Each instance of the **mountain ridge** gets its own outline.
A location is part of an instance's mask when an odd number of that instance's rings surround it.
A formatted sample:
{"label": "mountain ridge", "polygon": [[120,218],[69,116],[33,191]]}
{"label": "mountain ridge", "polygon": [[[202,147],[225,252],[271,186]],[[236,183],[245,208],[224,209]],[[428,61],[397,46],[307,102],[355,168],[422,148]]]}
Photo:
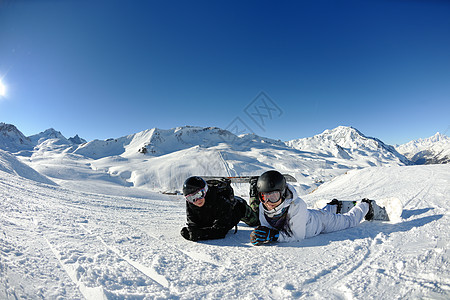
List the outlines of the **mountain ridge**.
{"label": "mountain ridge", "polygon": [[436,134],[428,138],[414,140],[404,144],[396,146],[397,151],[401,153],[415,164],[441,164],[450,163],[450,138],[444,134],[437,132]]}
{"label": "mountain ridge", "polygon": [[[194,175],[215,176],[233,176],[256,175],[271,169],[290,174],[297,179],[296,188],[303,193],[307,193],[322,183],[327,182],[349,170],[378,166],[400,166],[410,164],[409,160],[399,153],[392,147],[375,138],[367,137],[354,127],[340,126],[311,137],[284,142],[259,136],[254,134],[236,135],[226,130],[216,127],[183,126],[170,129],[153,128],[118,138],[103,140],[95,140],[81,144],[73,143],[59,132],[52,128],[28,138],[32,146],[29,150],[16,153],[17,157],[23,157],[22,161],[57,183],[74,185],[77,177],[80,181],[79,189],[85,188],[86,177],[93,182],[98,181],[126,186],[141,187],[155,191],[177,191],[187,177]],[[237,194],[246,195],[248,187],[236,187]],[[0,148],[4,146],[0,137]]]}

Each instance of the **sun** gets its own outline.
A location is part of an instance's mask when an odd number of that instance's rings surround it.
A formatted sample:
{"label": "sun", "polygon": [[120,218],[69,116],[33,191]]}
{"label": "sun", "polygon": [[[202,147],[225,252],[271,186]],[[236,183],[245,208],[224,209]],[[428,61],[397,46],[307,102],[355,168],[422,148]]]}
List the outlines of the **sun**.
{"label": "sun", "polygon": [[6,95],[6,87],[0,80],[0,97],[5,97]]}

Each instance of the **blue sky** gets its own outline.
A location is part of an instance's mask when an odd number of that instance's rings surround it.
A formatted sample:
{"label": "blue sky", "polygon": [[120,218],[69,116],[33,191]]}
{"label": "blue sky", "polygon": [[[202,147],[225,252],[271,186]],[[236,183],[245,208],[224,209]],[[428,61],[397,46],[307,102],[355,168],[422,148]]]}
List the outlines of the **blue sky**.
{"label": "blue sky", "polygon": [[284,140],[311,136],[340,125],[352,126],[369,136],[374,136],[390,144],[403,143],[413,139],[429,137],[438,131],[449,135],[450,117],[450,2],[434,0],[302,1],[89,1],[51,0],[35,1],[0,1],[0,78],[6,87],[6,95],[0,98],[0,121],[14,124],[27,136],[53,127],[68,137],[78,134],[88,140],[118,137],[156,127],[164,129],[187,125],[212,126]]}

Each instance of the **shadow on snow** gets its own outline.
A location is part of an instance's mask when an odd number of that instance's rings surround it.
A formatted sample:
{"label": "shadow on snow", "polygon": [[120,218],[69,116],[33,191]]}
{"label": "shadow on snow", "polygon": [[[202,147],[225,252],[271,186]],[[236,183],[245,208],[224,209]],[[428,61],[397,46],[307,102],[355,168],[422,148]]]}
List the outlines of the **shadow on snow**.
{"label": "shadow on snow", "polygon": [[[364,222],[358,226],[340,231],[320,235],[297,242],[283,243],[269,243],[263,246],[290,247],[313,247],[324,246],[334,242],[347,240],[352,241],[367,238],[375,238],[378,234],[383,233],[387,235],[398,232],[406,232],[417,227],[421,227],[438,220],[442,218],[443,214],[439,214],[406,221],[398,223],[374,222]],[[253,247],[250,243],[250,233],[254,229],[240,222],[238,230],[235,234],[233,229],[229,231],[225,239],[203,241],[199,242],[210,245],[221,246],[244,247]],[[420,215],[434,209],[432,208],[425,208],[427,209],[405,210],[402,215],[403,218],[408,218],[415,215]]]}

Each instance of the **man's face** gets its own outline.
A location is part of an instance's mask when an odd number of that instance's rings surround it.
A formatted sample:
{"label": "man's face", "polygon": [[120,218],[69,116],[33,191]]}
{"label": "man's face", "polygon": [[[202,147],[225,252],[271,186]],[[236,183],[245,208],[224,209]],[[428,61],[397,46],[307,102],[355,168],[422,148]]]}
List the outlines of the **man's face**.
{"label": "man's face", "polygon": [[205,203],[205,198],[203,197],[204,198],[197,199],[193,204],[197,206],[198,207],[202,207]]}

